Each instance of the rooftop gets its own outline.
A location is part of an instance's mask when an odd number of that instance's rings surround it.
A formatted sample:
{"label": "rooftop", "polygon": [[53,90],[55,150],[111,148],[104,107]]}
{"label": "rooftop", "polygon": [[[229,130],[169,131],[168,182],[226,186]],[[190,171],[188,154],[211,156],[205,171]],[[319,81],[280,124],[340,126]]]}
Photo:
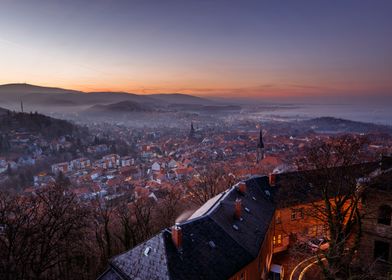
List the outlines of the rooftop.
{"label": "rooftop", "polygon": [[[115,257],[111,260],[109,268],[99,279],[107,280],[112,279],[227,279],[256,258],[268,229],[275,210],[275,204],[273,200],[273,191],[268,184],[268,177],[252,177],[246,181],[246,191],[240,192],[238,184],[210,200],[192,215],[190,219],[180,224],[182,232],[182,245],[179,251],[172,241],[171,229],[166,229],[129,251]],[[241,219],[234,217],[236,199],[241,199]]]}

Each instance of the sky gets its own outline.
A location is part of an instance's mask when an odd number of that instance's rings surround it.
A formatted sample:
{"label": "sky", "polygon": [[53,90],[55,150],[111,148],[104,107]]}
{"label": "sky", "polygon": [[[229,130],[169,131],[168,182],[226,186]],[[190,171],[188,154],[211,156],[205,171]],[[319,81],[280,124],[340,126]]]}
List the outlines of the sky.
{"label": "sky", "polygon": [[89,91],[124,91],[138,93],[178,92],[206,96],[264,98],[275,97],[284,98],[351,97],[392,96],[392,0],[307,0],[284,1],[242,0],[88,0],[0,0],[0,84],[21,82]]}

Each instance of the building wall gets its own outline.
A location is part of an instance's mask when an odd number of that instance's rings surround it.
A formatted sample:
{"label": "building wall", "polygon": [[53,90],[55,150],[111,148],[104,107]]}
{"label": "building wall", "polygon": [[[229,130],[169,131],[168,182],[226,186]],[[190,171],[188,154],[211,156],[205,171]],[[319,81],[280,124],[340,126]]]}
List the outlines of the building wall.
{"label": "building wall", "polygon": [[263,242],[258,256],[257,258],[245,267],[230,278],[230,280],[254,280],[267,279],[271,264],[273,252],[273,246],[274,224],[272,220]]}
{"label": "building wall", "polygon": [[[363,201],[363,207],[365,214],[363,221],[363,233],[360,248],[360,260],[363,266],[369,266],[370,264],[374,264],[377,270],[381,271],[390,270],[392,261],[392,220],[390,215],[390,224],[386,225],[379,221],[380,207],[385,206],[389,206],[392,210],[392,193],[387,191],[380,191],[372,190],[367,193]],[[389,247],[389,253],[386,257],[385,261],[375,256],[376,242],[383,242],[382,247]]]}
{"label": "building wall", "polygon": [[281,251],[280,246],[284,251],[289,244],[299,240],[304,240],[313,237],[324,237],[327,233],[326,228],[322,221],[314,217],[313,212],[314,211],[312,205],[308,204],[303,204],[290,207],[278,209],[275,213],[275,225],[274,242],[275,252]]}
{"label": "building wall", "polygon": [[[275,222],[274,245],[274,252],[276,253],[286,250],[288,246],[296,242],[306,241],[312,238],[322,238],[328,237],[328,228],[327,224],[320,215],[318,210],[315,207],[316,204],[318,209],[324,207],[324,201],[314,203],[300,204],[289,207],[277,209],[275,212]],[[350,203],[349,199],[345,204],[347,207]],[[334,203],[332,199],[330,203]]]}

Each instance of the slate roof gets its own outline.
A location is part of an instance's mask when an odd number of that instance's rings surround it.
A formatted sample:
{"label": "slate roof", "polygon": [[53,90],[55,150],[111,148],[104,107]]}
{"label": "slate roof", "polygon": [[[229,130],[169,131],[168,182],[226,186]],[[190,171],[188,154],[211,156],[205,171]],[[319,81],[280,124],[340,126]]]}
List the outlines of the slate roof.
{"label": "slate roof", "polygon": [[[178,250],[173,244],[170,229],[166,229],[157,235],[125,253],[115,257],[111,260],[109,270],[98,279],[105,280],[116,279],[111,271],[116,272],[123,279],[173,279],[177,280],[208,279],[227,279],[236,273],[256,258],[267,232],[275,210],[275,204],[273,200],[274,191],[269,187],[268,178],[264,177],[253,177],[246,181],[247,188],[244,194],[240,193],[236,185],[222,194],[219,198],[209,202],[208,209],[203,210],[198,216],[180,224],[183,238],[182,249]],[[242,202],[242,218],[238,220],[234,218],[234,202],[239,197]],[[149,247],[149,254],[144,254]],[[234,223],[239,229],[233,228]]]}
{"label": "slate roof", "polygon": [[[165,246],[163,237],[163,233],[161,233],[140,244],[131,250],[117,256],[112,259],[110,263],[111,270],[117,272],[120,277],[119,279],[138,279],[165,280],[169,279],[167,260],[165,250]],[[104,275],[97,279],[111,280],[117,278],[109,278],[113,276]]]}
{"label": "slate roof", "polygon": [[[303,170],[305,171],[285,172],[287,173],[276,174],[276,191],[277,193],[274,197],[278,203],[277,207],[280,208],[290,207],[302,204],[310,203],[322,199],[322,194],[317,186],[312,186],[309,181],[326,180],[323,170]],[[329,172],[329,175],[336,175],[336,180],[341,180],[343,174],[349,174],[348,177],[354,180],[356,178],[358,179],[369,174],[380,167],[380,161],[374,162],[367,162],[354,165],[337,167],[332,169],[336,171]],[[333,178],[327,178],[333,181]]]}
{"label": "slate roof", "polygon": [[124,279],[120,277],[113,268],[110,268],[106,270],[98,279],[113,280],[120,280]]}

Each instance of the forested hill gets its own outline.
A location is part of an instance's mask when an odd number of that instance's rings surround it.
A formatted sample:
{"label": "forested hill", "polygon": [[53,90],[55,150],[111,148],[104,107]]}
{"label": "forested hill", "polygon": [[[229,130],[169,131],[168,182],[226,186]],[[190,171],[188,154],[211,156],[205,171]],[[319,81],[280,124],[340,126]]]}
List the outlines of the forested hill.
{"label": "forested hill", "polygon": [[68,135],[82,135],[88,132],[84,129],[67,121],[53,118],[41,114],[35,113],[28,113],[14,112],[6,110],[0,110],[3,114],[0,114],[0,133],[5,134],[16,132],[23,132],[32,134],[36,135],[40,135],[47,140],[49,140],[63,136]]}

